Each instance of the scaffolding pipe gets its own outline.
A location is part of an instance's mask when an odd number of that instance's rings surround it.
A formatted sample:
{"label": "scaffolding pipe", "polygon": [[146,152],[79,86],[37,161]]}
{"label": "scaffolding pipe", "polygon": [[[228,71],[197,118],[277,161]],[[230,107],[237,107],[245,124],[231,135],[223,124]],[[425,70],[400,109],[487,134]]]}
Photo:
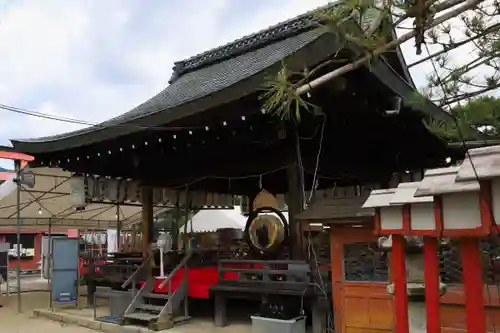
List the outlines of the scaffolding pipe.
{"label": "scaffolding pipe", "polygon": [[20,264],[21,240],[21,219],[20,215],[21,193],[20,175],[21,167],[21,160],[15,160],[14,162],[15,166],[17,190],[17,198],[16,203],[17,207],[16,216],[16,234],[17,243],[16,247],[17,255],[16,274],[17,284],[17,293],[18,313],[21,313],[22,309],[21,302],[21,276],[20,272],[21,268]]}
{"label": "scaffolding pipe", "polygon": [[49,218],[48,223],[49,221],[48,230],[48,252],[47,267],[48,265],[47,274],[48,274],[47,279],[48,277],[47,282],[49,289],[49,308],[53,310],[53,296],[52,275],[52,263],[53,259],[52,248],[52,218]]}

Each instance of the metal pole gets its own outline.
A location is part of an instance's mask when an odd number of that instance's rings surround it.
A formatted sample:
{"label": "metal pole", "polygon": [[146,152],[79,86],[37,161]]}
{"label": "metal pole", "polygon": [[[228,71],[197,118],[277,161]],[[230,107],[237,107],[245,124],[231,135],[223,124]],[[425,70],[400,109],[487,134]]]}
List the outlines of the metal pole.
{"label": "metal pole", "polygon": [[7,274],[6,279],[6,289],[7,287],[6,294],[8,296],[10,296],[10,285],[9,281],[10,279],[9,274],[9,270],[10,264],[9,266],[10,259],[9,261],[8,251],[7,253],[7,265],[6,270]]}
{"label": "metal pole", "polygon": [[116,252],[121,252],[121,238],[122,224],[120,218],[120,207],[118,203],[117,202],[116,209],[116,218],[117,222],[116,229],[117,234],[116,239]]}
{"label": "metal pole", "polygon": [[184,239],[183,244],[184,254],[186,254],[188,249],[188,226],[189,214],[189,210],[187,198],[187,194],[186,197],[185,205],[184,228]]}
{"label": "metal pole", "polygon": [[[188,307],[189,287],[188,266],[188,262],[186,262],[183,268],[184,268],[184,278],[186,285],[186,293],[184,299],[184,311],[186,317],[188,313]],[[190,209],[190,201],[188,204],[188,200],[187,191],[186,192],[185,214],[185,218],[184,233],[186,237],[187,235],[187,225],[189,217]],[[188,245],[186,241],[184,244],[184,256],[186,256],[188,252]],[[192,224],[192,220],[191,222],[191,233],[193,229]]]}
{"label": "metal pole", "polygon": [[20,266],[21,238],[21,219],[20,214],[21,192],[20,176],[21,164],[21,160],[15,160],[16,183],[17,185],[17,195],[16,206],[17,204],[16,220],[17,246],[16,244],[17,258],[16,272],[17,286],[17,293],[18,313],[21,313],[22,309],[21,302],[21,276],[20,272],[21,268]]}
{"label": "metal pole", "polygon": [[48,229],[48,252],[47,267],[48,277],[47,281],[49,289],[49,308],[52,309],[53,307],[53,303],[52,298],[53,300],[52,275],[53,274],[52,269],[52,220],[50,217],[48,221],[49,222]]}

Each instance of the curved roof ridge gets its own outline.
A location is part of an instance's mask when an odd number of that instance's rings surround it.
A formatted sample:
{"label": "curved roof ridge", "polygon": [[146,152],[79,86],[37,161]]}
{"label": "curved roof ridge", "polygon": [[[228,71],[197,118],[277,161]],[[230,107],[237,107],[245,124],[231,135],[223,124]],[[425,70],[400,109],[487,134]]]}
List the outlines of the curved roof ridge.
{"label": "curved roof ridge", "polygon": [[319,19],[313,15],[316,11],[331,8],[339,3],[339,1],[335,1],[322,6],[287,20],[271,26],[218,47],[205,51],[181,61],[175,62],[174,64],[172,77],[170,78],[169,83],[173,83],[182,75],[200,68],[228,58],[233,57],[266,45],[266,44],[290,37],[311,28],[316,27]]}

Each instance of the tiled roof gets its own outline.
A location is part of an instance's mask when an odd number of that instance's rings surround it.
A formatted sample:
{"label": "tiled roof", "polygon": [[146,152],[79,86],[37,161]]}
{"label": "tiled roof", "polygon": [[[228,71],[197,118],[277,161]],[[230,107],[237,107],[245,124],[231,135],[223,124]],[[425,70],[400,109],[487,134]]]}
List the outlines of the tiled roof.
{"label": "tiled roof", "polygon": [[[133,121],[139,118],[161,112],[169,113],[172,109],[222,90],[263,71],[311,43],[325,33],[325,29],[315,29],[300,34],[239,55],[209,66],[203,67],[185,74],[168,86],[158,94],[130,111],[102,123],[98,126],[94,126],[69,133],[40,138],[18,140],[21,142],[47,142],[90,133],[127,122]],[[131,130],[128,128],[115,128],[119,130]],[[13,140],[14,147],[18,141]]]}
{"label": "tiled roof", "polygon": [[[315,32],[305,33],[318,26],[317,17],[313,14],[319,10],[331,7],[332,3],[278,24],[220,47],[218,47],[174,64],[173,75],[170,80],[171,84],[158,94],[140,105],[127,112],[100,124],[99,127],[116,125],[125,122],[159,111],[163,111],[222,89],[262,70],[301,48],[324,32],[319,29]],[[57,140],[65,137],[83,134],[97,129],[95,126],[65,134],[19,141],[30,142]]]}
{"label": "tiled roof", "polygon": [[276,41],[287,38],[309,29],[318,27],[318,16],[314,14],[319,10],[324,10],[333,7],[338,2],[334,2],[303,14],[260,31],[227,44],[202,53],[182,61],[176,62],[173,69],[174,72],[170,82],[174,82],[179,77],[188,72],[196,70],[222,60],[237,56]]}

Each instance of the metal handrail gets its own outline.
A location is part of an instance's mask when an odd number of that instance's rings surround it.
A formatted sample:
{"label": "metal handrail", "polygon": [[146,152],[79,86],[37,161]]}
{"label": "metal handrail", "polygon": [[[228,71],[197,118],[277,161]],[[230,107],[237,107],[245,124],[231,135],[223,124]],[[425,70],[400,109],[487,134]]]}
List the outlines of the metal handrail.
{"label": "metal handrail", "polygon": [[166,279],[159,285],[159,289],[163,288],[166,284],[170,282],[170,281],[178,270],[184,266],[191,257],[193,253],[193,251],[191,250],[189,250],[186,255],[181,261],[174,269],[173,271],[169,273]]}
{"label": "metal handrail", "polygon": [[121,285],[121,288],[125,288],[131,283],[135,280],[136,276],[140,274],[144,269],[146,266],[151,264],[151,255],[148,255],[142,264],[138,267],[134,273],[129,276],[127,280]]}

